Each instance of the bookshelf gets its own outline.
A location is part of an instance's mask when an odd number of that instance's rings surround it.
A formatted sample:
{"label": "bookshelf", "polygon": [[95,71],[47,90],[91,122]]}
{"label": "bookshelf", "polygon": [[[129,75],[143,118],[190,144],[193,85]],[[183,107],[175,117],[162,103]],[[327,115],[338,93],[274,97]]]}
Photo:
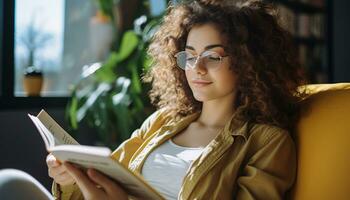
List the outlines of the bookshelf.
{"label": "bookshelf", "polygon": [[329,39],[330,37],[328,31],[330,25],[329,24],[330,9],[327,8],[327,0],[268,0],[266,1],[274,3],[278,10],[283,25],[288,31],[292,33],[298,52],[300,62],[307,74],[310,83],[326,83],[331,81],[332,73],[332,68],[330,60],[330,50]]}

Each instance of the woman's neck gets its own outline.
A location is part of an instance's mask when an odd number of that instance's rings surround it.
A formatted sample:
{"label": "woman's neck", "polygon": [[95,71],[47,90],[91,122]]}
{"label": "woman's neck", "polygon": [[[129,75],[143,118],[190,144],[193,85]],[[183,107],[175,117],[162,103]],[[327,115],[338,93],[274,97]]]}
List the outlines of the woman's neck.
{"label": "woman's neck", "polygon": [[233,114],[235,112],[233,103],[234,99],[234,97],[233,96],[229,96],[224,99],[217,99],[203,102],[202,110],[201,113],[199,117],[196,121],[202,125],[202,126],[210,128],[219,128],[225,126],[225,125]]}

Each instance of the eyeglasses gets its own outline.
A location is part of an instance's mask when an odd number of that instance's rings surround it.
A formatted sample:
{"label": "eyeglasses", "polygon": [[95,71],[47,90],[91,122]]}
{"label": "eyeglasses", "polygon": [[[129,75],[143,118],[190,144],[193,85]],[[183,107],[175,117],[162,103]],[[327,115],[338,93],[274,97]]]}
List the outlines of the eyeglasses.
{"label": "eyeglasses", "polygon": [[184,70],[194,69],[197,63],[197,62],[202,61],[203,66],[204,66],[209,70],[218,70],[221,65],[223,58],[228,56],[229,55],[222,56],[217,53],[218,52],[210,51],[206,51],[202,53],[202,54],[198,56],[194,56],[190,53],[185,51],[180,51],[182,52],[178,52],[175,56],[177,60],[177,66]]}

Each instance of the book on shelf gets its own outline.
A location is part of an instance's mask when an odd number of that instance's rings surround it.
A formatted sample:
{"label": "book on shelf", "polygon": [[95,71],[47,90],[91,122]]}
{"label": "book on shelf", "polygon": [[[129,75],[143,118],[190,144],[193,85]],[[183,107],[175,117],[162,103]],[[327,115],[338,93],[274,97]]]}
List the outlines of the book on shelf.
{"label": "book on shelf", "polygon": [[38,130],[45,144],[46,150],[57,158],[61,162],[70,162],[84,169],[93,168],[106,175],[120,184],[127,192],[130,196],[131,199],[160,200],[166,199],[160,195],[155,189],[146,182],[140,174],[131,171],[116,160],[111,157],[111,149],[104,147],[98,147],[81,145],[60,126],[45,110],[41,110],[39,114],[35,116],[28,114],[28,115]]}

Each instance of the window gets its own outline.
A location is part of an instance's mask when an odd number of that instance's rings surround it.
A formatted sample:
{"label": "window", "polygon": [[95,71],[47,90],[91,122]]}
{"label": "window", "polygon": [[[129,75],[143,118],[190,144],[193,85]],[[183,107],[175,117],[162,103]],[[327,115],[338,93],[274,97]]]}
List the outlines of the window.
{"label": "window", "polygon": [[3,61],[2,57],[3,53],[3,2],[0,0],[0,98],[2,95],[2,80],[1,82],[2,78],[2,68],[1,68]]}
{"label": "window", "polygon": [[95,17],[96,11],[94,1],[78,0],[71,1],[59,0],[41,1],[43,0],[16,0],[15,9],[15,70],[15,81],[14,96],[26,96],[23,73],[30,67],[43,72],[44,79],[42,89],[41,96],[46,97],[67,97],[70,93],[69,87],[77,82],[80,76],[83,66],[92,63],[103,60],[107,54],[113,33],[113,29],[110,24],[96,23]]}
{"label": "window", "polygon": [[[5,109],[9,108],[48,107],[63,107],[67,102],[71,86],[78,81],[84,67],[93,63],[105,60],[108,54],[112,41],[114,30],[111,23],[99,19],[95,1],[77,0],[72,1],[60,0],[43,1],[39,0],[16,0],[12,1],[0,0],[0,43],[1,47],[0,52],[0,108]],[[37,69],[42,70],[44,79],[42,90],[39,97],[28,96],[24,89],[24,73],[32,64]]]}

